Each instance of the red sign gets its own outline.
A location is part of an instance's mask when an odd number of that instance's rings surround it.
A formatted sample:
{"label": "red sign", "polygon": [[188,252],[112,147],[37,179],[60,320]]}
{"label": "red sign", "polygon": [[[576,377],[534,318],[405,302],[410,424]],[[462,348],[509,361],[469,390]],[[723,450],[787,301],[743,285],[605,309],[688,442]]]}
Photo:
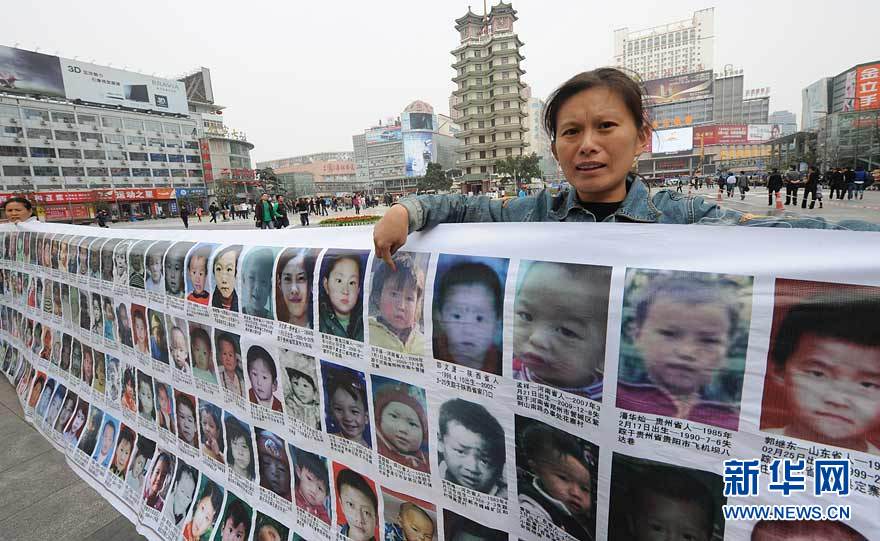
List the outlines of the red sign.
{"label": "red sign", "polygon": [[718,145],[745,144],[748,142],[748,125],[743,125],[721,124],[720,125],[704,126],[694,126],[693,141],[694,148],[699,148],[701,141],[704,146]]}
{"label": "red sign", "polygon": [[89,207],[85,205],[78,204],[76,205],[53,205],[44,207],[45,214],[45,218],[47,221],[76,219],[87,219],[91,218]]}
{"label": "red sign", "polygon": [[688,161],[684,159],[676,159],[672,160],[658,160],[654,163],[657,170],[665,170],[684,169],[688,169]]}
{"label": "red sign", "polygon": [[200,141],[200,150],[203,172],[203,177],[206,182],[210,182],[214,180],[211,159],[209,143],[205,138]]}
{"label": "red sign", "polygon": [[62,191],[40,192],[35,193],[34,198],[37,203],[46,204],[57,204],[81,202],[91,202],[95,201],[94,193],[90,190],[82,191]]}
{"label": "red sign", "polygon": [[857,67],[856,79],[855,110],[867,110],[880,108],[880,63]]}
{"label": "red sign", "polygon": [[97,199],[103,201],[136,201],[153,200],[157,199],[162,200],[173,199],[175,192],[173,188],[146,188],[143,189],[95,190]]}
{"label": "red sign", "polygon": [[322,170],[322,174],[355,174],[355,165],[353,162],[346,161],[342,162],[330,162],[323,164]]}

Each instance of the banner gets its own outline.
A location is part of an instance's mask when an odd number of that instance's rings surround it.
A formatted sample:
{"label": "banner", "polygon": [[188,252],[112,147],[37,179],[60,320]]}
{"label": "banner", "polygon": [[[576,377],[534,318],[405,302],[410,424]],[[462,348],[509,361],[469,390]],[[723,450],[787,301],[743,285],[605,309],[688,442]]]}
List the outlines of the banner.
{"label": "banner", "polygon": [[644,81],[645,93],[645,101],[653,106],[693,100],[711,98],[713,94],[714,73],[710,70],[648,81]]}
{"label": "banner", "polygon": [[504,224],[447,225],[410,237],[393,270],[372,255],[372,228],[293,231],[124,231],[38,223],[0,226],[0,368],[19,393],[27,419],[66,457],[69,464],[150,539],[328,540],[631,540],[673,537],[706,541],[785,539],[880,539],[880,290],[875,233],[621,224]]}
{"label": "banner", "polygon": [[65,89],[58,57],[20,49],[0,46],[0,91],[12,93],[16,93],[65,98]]}

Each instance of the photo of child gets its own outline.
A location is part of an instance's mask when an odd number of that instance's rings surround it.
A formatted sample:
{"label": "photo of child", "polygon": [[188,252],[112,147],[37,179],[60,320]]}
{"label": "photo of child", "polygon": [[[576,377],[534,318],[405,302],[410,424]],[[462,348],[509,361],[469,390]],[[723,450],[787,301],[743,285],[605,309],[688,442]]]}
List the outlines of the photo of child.
{"label": "photo of child", "polygon": [[315,358],[296,351],[281,348],[278,352],[284,377],[282,377],[284,398],[287,413],[289,417],[301,421],[307,426],[316,430],[321,430],[321,408],[319,398],[317,371]]}
{"label": "photo of child", "polygon": [[505,449],[505,433],[499,421],[481,405],[460,399],[453,399],[443,403],[440,409],[439,418],[438,459],[440,474],[442,478],[457,485],[500,498],[507,498],[507,485],[504,474],[506,458]]}
{"label": "photo of child", "polygon": [[367,401],[367,392],[364,374],[349,368],[325,361],[321,361],[321,369],[325,394],[324,398],[326,422],[328,433],[337,435],[366,447],[372,449],[369,421],[369,413]]}
{"label": "photo of child", "polygon": [[78,258],[77,270],[78,274],[84,276],[88,275],[88,265],[90,252],[89,247],[91,243],[95,240],[94,237],[84,237],[82,240],[78,248]]}
{"label": "photo of child", "polygon": [[188,373],[190,370],[190,361],[189,354],[190,346],[188,340],[188,328],[186,319],[174,317],[170,315],[166,315],[166,328],[169,329],[169,342],[172,365],[180,371]]}
{"label": "photo of child", "polygon": [[211,298],[211,306],[235,312],[239,311],[238,295],[236,291],[236,284],[238,273],[238,261],[242,246],[236,245],[227,247],[214,253],[211,264],[213,276],[214,289]]}
{"label": "photo of child", "polygon": [[90,457],[103,468],[107,468],[109,465],[114,452],[114,446],[119,424],[118,420],[109,415],[109,413],[104,416],[103,425],[100,430],[100,434],[98,437],[98,443]]}
{"label": "photo of child", "polygon": [[67,391],[66,387],[59,382],[56,386],[52,395],[51,399],[44,416],[43,421],[50,427],[53,425],[58,416],[64,402],[65,395]]}
{"label": "photo of child", "polygon": [[94,374],[94,357],[92,348],[87,346],[82,346],[82,364],[81,379],[87,386],[91,386]]}
{"label": "photo of child", "polygon": [[253,509],[246,503],[231,492],[227,494],[226,506],[225,510],[221,517],[214,535],[214,541],[232,541],[245,540],[249,539],[253,518]]}
{"label": "photo of child", "polygon": [[168,451],[160,451],[153,462],[146,480],[143,492],[143,497],[145,505],[160,512],[164,509],[165,499],[168,493],[173,478],[173,474],[176,462],[176,457]]}
{"label": "photo of child", "polygon": [[329,250],[324,255],[321,265],[319,299],[319,330],[323,333],[362,342],[363,338],[363,288],[365,269],[368,253],[364,251],[351,251]]}
{"label": "photo of child", "polygon": [[136,494],[141,494],[145,480],[147,469],[156,451],[156,443],[140,434],[137,439],[135,456],[130,460],[129,470],[126,476],[126,485]]}
{"label": "photo of child", "polygon": [[536,420],[516,415],[515,419],[516,437],[517,490],[520,509],[526,516],[541,517],[576,539],[583,541],[595,540],[598,450],[596,446],[568,433]]}
{"label": "photo of child", "polygon": [[818,521],[760,520],[752,530],[750,541],[820,541],[824,540],[845,541],[868,541],[865,537],[844,522],[826,520]]}
{"label": "photo of child", "polygon": [[278,372],[276,364],[269,351],[261,346],[253,345],[248,348],[246,356],[247,370],[250,388],[248,392],[248,397],[250,402],[278,412],[282,412],[282,405],[278,395]]}
{"label": "photo of child", "polygon": [[73,391],[68,391],[66,396],[53,426],[54,431],[61,433],[63,430],[66,436],[66,428],[68,423],[76,410],[78,402],[78,397]]}
{"label": "photo of child", "polygon": [[522,261],[519,268],[517,291],[514,306],[513,379],[538,383],[601,402],[611,271],[610,267],[571,264],[537,261]]}
{"label": "photo of child", "polygon": [[72,377],[81,379],[82,357],[82,347],[81,343],[78,339],[74,338],[72,343],[71,352],[71,358],[70,373]]}
{"label": "photo of child", "polygon": [[612,461],[608,541],[652,541],[656,539],[686,539],[694,541],[719,541],[724,538],[724,519],[721,510],[727,499],[723,496],[723,481],[721,476],[703,471],[675,466],[649,460],[636,458],[614,453]]}
{"label": "photo of child", "polygon": [[137,393],[138,402],[138,411],[141,417],[153,424],[156,420],[153,382],[152,377],[139,370],[138,369],[137,373],[138,395]]}
{"label": "photo of child", "polygon": [[402,252],[398,252],[393,256],[396,272],[380,258],[374,259],[369,308],[369,336],[371,345],[407,354],[423,355],[425,351],[425,344],[423,316],[423,303],[429,254]]}
{"label": "photo of child", "polygon": [[223,388],[240,397],[244,397],[245,386],[244,383],[244,377],[241,360],[240,337],[230,332],[215,330],[215,343],[220,382]]}
{"label": "photo of child", "polygon": [[149,248],[154,242],[151,240],[141,240],[133,244],[129,251],[128,257],[129,275],[128,282],[130,286],[141,290],[145,289],[145,258]]}
{"label": "photo of child", "polygon": [[146,252],[145,261],[146,271],[145,290],[165,294],[164,259],[165,253],[171,244],[169,241],[160,241],[152,244]]}
{"label": "photo of child", "polygon": [[167,295],[182,298],[184,295],[184,264],[187,252],[195,245],[191,242],[177,242],[167,250],[164,260],[164,274],[165,286],[164,290]]}
{"label": "photo of child", "polygon": [[198,243],[188,254],[186,260],[186,300],[192,302],[206,306],[209,304],[209,292],[210,288],[208,268],[208,262],[211,252],[218,246],[214,244]]}
{"label": "photo of child", "polygon": [[384,541],[432,541],[436,539],[437,529],[436,509],[434,505],[401,493],[390,490],[383,486],[382,491],[384,514]]}
{"label": "photo of child", "polygon": [[376,494],[374,482],[361,474],[341,464],[334,463],[333,467],[335,476],[336,500],[336,515],[340,533],[353,541],[376,541],[378,537],[378,499]]}
{"label": "photo of child", "polygon": [[175,390],[174,395],[176,419],[178,428],[177,435],[180,440],[194,448],[199,448],[198,437],[198,423],[196,413],[195,398],[191,395]]}
{"label": "photo of child", "polygon": [[257,446],[257,453],[261,487],[274,493],[287,501],[291,501],[291,471],[284,440],[274,433],[266,429],[256,428],[254,429]]}
{"label": "photo of child", "polygon": [[200,487],[193,508],[191,517],[186,523],[180,537],[185,541],[206,541],[210,540],[218,516],[222,508],[224,499],[224,489],[206,476],[202,474]]}
{"label": "photo of child", "polygon": [[120,374],[120,362],[118,358],[107,355],[105,363],[106,367],[105,376],[105,384],[106,396],[109,401],[114,404],[120,400],[121,393]]}
{"label": "photo of child", "polygon": [[150,354],[153,359],[164,364],[169,364],[168,344],[165,326],[165,317],[162,313],[150,308],[148,314],[150,333],[149,343],[150,347]]}
{"label": "photo of child", "polygon": [[113,269],[112,280],[114,284],[125,285],[129,284],[129,277],[128,252],[132,244],[130,240],[123,240],[114,248],[113,259]]}
{"label": "photo of child", "polygon": [[256,518],[254,529],[254,541],[287,541],[290,532],[289,528],[283,525],[278,521],[258,511]]}
{"label": "photo of child", "polygon": [[182,525],[185,518],[188,513],[194,498],[199,476],[198,470],[187,464],[182,460],[178,458],[177,463],[177,467],[172,486],[164,507],[166,517],[174,524],[178,527]]}
{"label": "photo of child", "polygon": [[109,282],[113,282],[115,262],[114,261],[114,251],[116,246],[120,243],[120,239],[108,239],[101,249],[101,277],[103,281]]}
{"label": "photo of child", "polygon": [[226,455],[228,468],[241,477],[253,481],[255,477],[255,465],[254,450],[250,427],[245,423],[226,411],[224,416],[226,443]]}
{"label": "photo of child", "polygon": [[39,395],[34,412],[36,418],[42,418],[45,414],[55,388],[56,382],[53,378],[49,378]]}
{"label": "photo of child", "polygon": [[88,419],[87,424],[81,435],[78,446],[79,449],[89,456],[91,456],[95,450],[98,439],[98,433],[102,424],[104,413],[102,410],[96,407],[92,407]]}
{"label": "photo of child", "polygon": [[117,305],[116,312],[117,335],[121,344],[128,347],[133,347],[133,339],[128,307],[125,303],[121,302]]}
{"label": "photo of child", "polygon": [[137,304],[131,304],[131,318],[133,330],[133,340],[135,350],[146,356],[150,356],[150,349],[149,328],[147,321],[146,311],[145,307]]}
{"label": "photo of child", "polygon": [[94,365],[94,376],[92,382],[92,388],[100,394],[105,394],[105,354],[96,350],[93,351]]}
{"label": "photo of child", "polygon": [[880,335],[872,325],[865,322],[880,321],[880,288],[839,284],[777,279],[769,355],[764,385],[760,429],[765,432],[863,452],[880,456]]}
{"label": "photo of child", "polygon": [[116,333],[115,314],[113,306],[113,301],[110,297],[104,296],[102,299],[103,325],[103,337],[114,342],[117,341]]}
{"label": "photo of child", "polygon": [[664,271],[641,269],[627,269],[616,405],[622,409],[694,421],[734,431],[738,430],[741,394],[751,312],[752,277],[680,271]]}
{"label": "photo of child", "polygon": [[117,441],[111,464],[109,469],[112,474],[124,480],[135,443],[136,435],[132,429],[124,424],[122,424]]}
{"label": "photo of child", "polygon": [[438,261],[433,302],[433,355],[436,359],[498,375],[502,373],[501,360],[502,312],[508,260],[502,259],[441,254]]}
{"label": "photo of child", "polygon": [[193,375],[197,378],[207,383],[215,385],[218,383],[212,353],[210,333],[210,328],[195,322],[190,321],[187,326],[189,326],[192,367]]}
{"label": "photo of child", "polygon": [[246,252],[242,259],[242,276],[241,293],[242,313],[266,319],[273,319],[274,315],[270,298],[273,284],[273,264],[278,250],[274,248],[256,247]]}
{"label": "photo of child", "polygon": [[443,513],[444,531],[444,541],[509,541],[508,533],[494,529],[448,510],[444,509]]}
{"label": "photo of child", "polygon": [[[80,328],[87,330],[91,330],[90,303],[90,298],[88,292],[81,289],[79,297],[79,316]],[[37,287],[38,295],[41,294],[42,282],[38,280]]]}
{"label": "photo of child", "polygon": [[[73,412],[72,415],[68,416],[69,421],[65,429],[63,439],[68,446],[76,444],[79,440],[87,421],[90,406],[86,401],[79,399]],[[62,409],[62,415],[66,412]],[[75,394],[73,399],[76,400]],[[62,418],[60,414],[59,420]]]}
{"label": "photo of child", "polygon": [[372,375],[372,386],[377,445],[379,454],[393,461],[418,471],[429,473],[427,408],[424,389],[381,376]]}
{"label": "photo of child", "polygon": [[294,471],[295,503],[296,507],[305,511],[328,525],[330,524],[330,484],[327,463],[326,459],[310,452],[302,450],[290,445],[290,452]]}
{"label": "photo of child", "polygon": [[126,364],[122,376],[122,392],[121,401],[123,408],[133,413],[137,412],[137,396],[138,388],[136,380],[136,374],[137,372],[134,366]]}
{"label": "photo of child", "polygon": [[199,420],[200,446],[203,453],[210,458],[222,464],[224,463],[224,440],[221,409],[217,406],[205,400],[199,398]]}
{"label": "photo of child", "polygon": [[173,434],[175,433],[175,415],[172,398],[173,394],[172,389],[170,385],[162,382],[155,379],[156,402],[155,406],[158,428],[167,430]]}
{"label": "photo of child", "polygon": [[301,327],[313,328],[312,299],[312,285],[316,261],[319,250],[309,249],[287,248],[278,257],[275,273],[275,300],[276,320]]}

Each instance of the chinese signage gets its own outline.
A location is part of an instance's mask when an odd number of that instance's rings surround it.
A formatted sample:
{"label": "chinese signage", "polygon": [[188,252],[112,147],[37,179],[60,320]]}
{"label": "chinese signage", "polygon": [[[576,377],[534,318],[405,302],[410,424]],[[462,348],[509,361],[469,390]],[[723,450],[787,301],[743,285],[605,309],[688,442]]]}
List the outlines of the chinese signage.
{"label": "chinese signage", "polygon": [[863,110],[876,109],[880,108],[880,63],[857,67],[856,71],[855,110]]}

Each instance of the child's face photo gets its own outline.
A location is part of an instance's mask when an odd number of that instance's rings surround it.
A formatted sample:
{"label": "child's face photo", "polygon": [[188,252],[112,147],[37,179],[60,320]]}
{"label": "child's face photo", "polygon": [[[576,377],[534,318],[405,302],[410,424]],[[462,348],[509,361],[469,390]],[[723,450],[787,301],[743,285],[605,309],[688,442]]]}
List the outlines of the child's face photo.
{"label": "child's face photo", "polygon": [[207,532],[211,529],[214,519],[218,510],[213,507],[210,496],[206,496],[199,500],[195,508],[191,522],[192,526],[191,530],[194,536],[199,536]]}
{"label": "child's face photo", "polygon": [[292,258],[287,262],[279,273],[278,281],[282,299],[286,307],[291,322],[307,320],[307,313],[310,297],[309,293],[311,285],[308,280],[308,275],[305,268],[305,255],[300,255]]}
{"label": "child's face photo", "polygon": [[283,541],[281,535],[278,531],[275,526],[271,525],[263,525],[258,531],[255,538],[256,541]]}
{"label": "child's face photo", "polygon": [[360,291],[360,265],[351,258],[344,258],[337,262],[324,280],[324,287],[329,297],[332,308],[336,314],[347,317],[357,304]]}
{"label": "child's face photo", "polygon": [[171,400],[168,394],[168,388],[165,384],[157,384],[158,411],[159,411],[165,414],[170,414],[172,409],[171,406]]}
{"label": "child's face photo", "polygon": [[149,416],[152,416],[154,410],[153,391],[150,382],[142,379],[139,383],[139,391],[138,396],[139,404],[142,414]]}
{"label": "child's face photo", "polygon": [[392,277],[384,282],[379,302],[380,314],[384,321],[390,325],[395,331],[406,331],[414,327],[418,320],[418,310],[421,300],[415,284],[411,282],[408,287],[401,281]]}
{"label": "child's face photo", "polygon": [[272,400],[273,394],[277,388],[277,383],[267,364],[273,362],[264,358],[259,357],[249,364],[248,373],[252,390],[260,402],[267,402]]}
{"label": "child's face photo", "polygon": [[242,471],[247,471],[253,460],[251,448],[249,441],[244,437],[233,437],[230,442],[230,450],[233,460],[233,464],[236,469]]}
{"label": "child's face photo", "polygon": [[206,290],[207,276],[207,256],[192,255],[189,260],[188,273],[188,277],[192,285],[193,291],[195,293],[202,293]]}
{"label": "child's face photo", "polygon": [[[592,268],[554,263],[536,262],[529,266],[521,283],[515,300],[514,317],[514,356],[537,381],[561,387],[582,387],[600,379],[604,358],[607,305],[610,283],[610,268],[607,273],[607,281],[598,279],[600,275],[593,277]],[[590,276],[591,280],[586,281],[581,278]]]}
{"label": "child's face photo", "polygon": [[142,313],[138,312],[133,316],[134,324],[134,337],[136,344],[142,347],[142,345],[147,343],[147,325],[144,317]]}
{"label": "child's face photo", "polygon": [[184,370],[187,368],[189,363],[186,339],[184,332],[178,327],[176,326],[171,329],[171,342],[170,346],[172,358],[177,368]]}
{"label": "child's face photo", "polygon": [[345,390],[337,388],[331,397],[330,409],[334,420],[346,439],[355,440],[359,440],[363,438],[364,431],[366,426],[368,413],[362,402],[358,400]]}
{"label": "child's face photo", "polygon": [[293,377],[291,383],[292,391],[299,401],[305,404],[311,404],[315,402],[317,393],[313,382],[305,377]]}
{"label": "child's face photo", "polygon": [[456,364],[478,369],[482,368],[487,352],[494,343],[498,322],[496,311],[496,300],[488,289],[479,283],[470,285],[457,285],[450,288],[440,313],[443,329],[448,340],[449,351]]}
{"label": "child's face photo", "polygon": [[219,354],[221,365],[225,371],[231,374],[235,372],[238,367],[238,361],[234,344],[230,340],[222,339],[218,341]]}
{"label": "child's face photo", "polygon": [[162,254],[151,253],[146,257],[148,278],[152,282],[157,285],[161,283],[163,279]]}
{"label": "child's face photo", "polygon": [[401,453],[406,454],[416,453],[421,448],[423,437],[423,428],[418,414],[412,407],[401,402],[392,401],[385,406],[381,414],[379,429],[391,446]]}
{"label": "child's face photo", "polygon": [[498,471],[498,465],[492,464],[489,444],[482,435],[472,431],[452,419],[447,426],[447,431],[440,441],[440,447],[447,469],[447,476],[455,483],[480,492],[488,492],[495,482]]}
{"label": "child's face photo", "polygon": [[355,541],[365,541],[373,538],[376,526],[377,512],[371,499],[365,494],[351,486],[346,484],[339,489],[339,497],[342,509],[346,522],[349,526],[348,537]]}
{"label": "child's face photo", "polygon": [[176,414],[178,433],[179,437],[185,441],[192,444],[196,443],[196,428],[197,428],[195,412],[186,404],[178,401],[176,410]]}
{"label": "child's face photo", "polygon": [[323,506],[328,493],[324,479],[314,473],[310,470],[301,466],[296,466],[296,489],[310,506]]}
{"label": "child's face photo", "polygon": [[272,278],[271,273],[274,257],[273,252],[268,249],[257,249],[246,256],[242,277],[242,300],[246,312],[252,315],[265,315],[269,307],[269,297],[272,290]]}
{"label": "child's face photo", "polygon": [[221,530],[221,541],[244,541],[246,529],[246,526],[244,522],[236,523],[235,519],[231,516],[224,521]]}
{"label": "child's face photo", "polygon": [[545,491],[555,500],[561,502],[572,515],[588,515],[592,508],[592,480],[590,471],[578,460],[570,455],[562,455],[556,460],[550,460],[544,457],[534,460],[530,465]]}
{"label": "child's face photo", "polygon": [[235,250],[230,250],[215,258],[213,265],[214,280],[218,291],[222,297],[229,298],[232,296],[235,286],[237,258],[238,254]]}
{"label": "child's face photo", "polygon": [[435,528],[433,520],[423,511],[414,507],[405,507],[400,512],[398,518],[398,523],[403,533],[405,541],[430,541],[434,538]]}
{"label": "child's face photo", "polygon": [[653,382],[675,396],[686,396],[693,395],[710,382],[725,361],[731,330],[731,322],[726,307],[715,304],[697,304],[683,303],[664,295],[653,300],[641,324],[636,327],[633,343],[641,353],[645,368]]}
{"label": "child's face photo", "polygon": [[99,456],[104,456],[112,450],[116,432],[115,425],[110,423],[106,423],[103,430],[99,450]]}
{"label": "child's face photo", "polygon": [[165,283],[167,292],[174,295],[180,294],[183,290],[184,281],[183,274],[184,254],[170,253],[166,255],[165,262]]}
{"label": "child's face photo", "polygon": [[673,539],[679,540],[710,541],[712,534],[712,524],[707,522],[704,507],[697,502],[674,498],[651,491],[645,490],[641,496],[642,504],[634,518],[631,526],[634,541],[653,541]]}
{"label": "child's face photo", "polygon": [[211,441],[220,442],[220,429],[215,421],[213,416],[209,414],[201,415],[201,426],[203,438],[206,441]]}
{"label": "child's face photo", "polygon": [[866,434],[880,427],[880,347],[872,347],[810,333],[802,334],[795,349],[786,362],[783,370],[776,369],[777,378],[783,380],[787,392],[790,416],[786,433],[829,444],[850,447],[863,443]]}
{"label": "child's face photo", "polygon": [[117,471],[125,471],[132,449],[132,442],[127,439],[121,439],[116,448],[114,459],[114,466]]}
{"label": "child's face photo", "polygon": [[210,357],[210,347],[208,342],[202,336],[198,336],[192,339],[192,344],[193,362],[196,367],[203,370],[211,370]]}
{"label": "child's face photo", "polygon": [[194,474],[187,470],[179,475],[172,493],[170,497],[171,509],[172,513],[179,516],[185,514],[193,497],[196,487],[196,479]]}

